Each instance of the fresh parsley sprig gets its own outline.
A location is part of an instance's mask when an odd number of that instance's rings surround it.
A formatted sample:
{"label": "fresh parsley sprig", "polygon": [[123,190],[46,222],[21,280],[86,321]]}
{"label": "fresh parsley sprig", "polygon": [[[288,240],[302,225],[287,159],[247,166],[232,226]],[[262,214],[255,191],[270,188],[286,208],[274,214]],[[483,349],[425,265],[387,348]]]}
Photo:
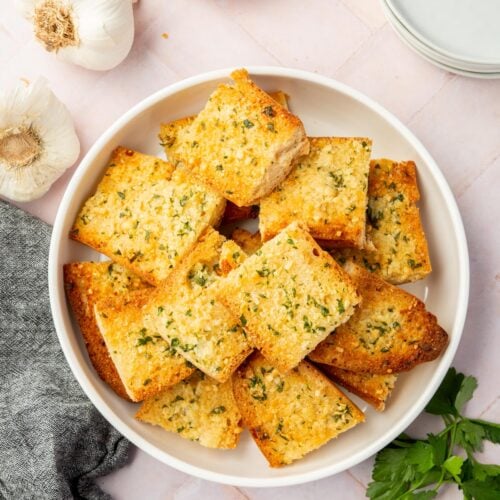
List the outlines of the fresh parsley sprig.
{"label": "fresh parsley sprig", "polygon": [[434,396],[426,408],[426,412],[443,417],[445,428],[437,434],[428,434],[426,440],[417,440],[403,434],[377,454],[372,474],[372,482],[368,485],[367,496],[373,500],[428,500],[436,497],[441,486],[446,483],[453,483],[457,485],[466,500],[500,500],[500,465],[479,463],[474,457],[474,452],[481,451],[485,440],[495,443],[500,443],[500,424],[464,417],[462,413],[464,406],[472,397],[477,385],[477,380],[471,376],[466,376],[451,368]]}

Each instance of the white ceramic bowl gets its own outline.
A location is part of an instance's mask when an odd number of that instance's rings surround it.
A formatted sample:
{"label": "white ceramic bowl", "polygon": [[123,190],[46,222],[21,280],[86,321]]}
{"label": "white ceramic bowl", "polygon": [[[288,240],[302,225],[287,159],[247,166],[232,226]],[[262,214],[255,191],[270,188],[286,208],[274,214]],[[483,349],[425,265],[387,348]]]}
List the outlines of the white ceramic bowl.
{"label": "white ceramic bowl", "polygon": [[93,369],[79,331],[72,319],[64,291],[62,265],[71,261],[99,259],[99,255],[86,247],[69,239],[68,232],[80,206],[96,187],[111,151],[120,144],[148,153],[162,155],[157,136],[160,122],[194,114],[202,108],[209,94],[219,82],[226,80],[231,70],[225,69],[187,79],[160,91],[135,106],[106,131],[90,150],[73,176],[59,208],[53,231],[49,259],[49,283],[52,313],[59,340],[71,369],[88,397],[109,422],[133,443],[159,460],[185,472],[205,479],[237,485],[258,487],[298,484],[331,475],[353,466],[374,454],[404,430],[420,413],[437,388],[451,363],[461,336],[467,308],[469,285],[469,269],[467,247],[461,218],[451,191],[438,167],[423,146],[406,127],[382,107],[351,88],[325,77],[296,70],[271,67],[248,68],[256,82],[267,90],[281,89],[291,96],[290,103],[292,110],[301,117],[309,135],[367,136],[373,138],[374,156],[416,160],[422,197],[420,205],[434,270],[430,277],[406,288],[424,300],[450,335],[450,344],[440,359],[423,365],[401,376],[385,413],[377,413],[357,398],[352,397],[366,412],[366,422],[292,465],[277,469],[270,469],[247,432],[243,434],[238,448],[233,451],[209,450],[158,428],[133,420],[137,406],[120,399],[102,382]]}

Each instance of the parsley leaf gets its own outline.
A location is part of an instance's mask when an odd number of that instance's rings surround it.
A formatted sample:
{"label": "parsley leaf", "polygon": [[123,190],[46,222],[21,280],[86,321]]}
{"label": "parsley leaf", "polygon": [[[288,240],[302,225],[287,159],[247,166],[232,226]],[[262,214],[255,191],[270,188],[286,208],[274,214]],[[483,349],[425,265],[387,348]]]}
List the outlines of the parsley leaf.
{"label": "parsley leaf", "polygon": [[477,419],[471,419],[470,422],[477,425],[481,426],[484,432],[484,438],[491,442],[496,444],[500,444],[500,424],[485,421]]}
{"label": "parsley leaf", "polygon": [[431,400],[425,409],[426,412],[437,415],[445,415],[447,414],[458,415],[455,405],[456,399],[461,387],[462,382],[465,377],[463,374],[458,374],[454,368],[451,368],[447,373],[440,386]]}
{"label": "parsley leaf", "polygon": [[468,376],[463,378],[459,391],[455,398],[454,405],[457,411],[460,413],[465,405],[472,397],[474,392],[477,387],[477,381],[474,377]]}

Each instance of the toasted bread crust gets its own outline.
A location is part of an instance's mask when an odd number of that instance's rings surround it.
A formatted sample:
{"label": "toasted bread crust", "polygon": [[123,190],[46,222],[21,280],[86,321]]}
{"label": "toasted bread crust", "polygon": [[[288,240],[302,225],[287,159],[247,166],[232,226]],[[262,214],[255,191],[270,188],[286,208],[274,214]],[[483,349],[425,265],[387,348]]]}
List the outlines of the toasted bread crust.
{"label": "toasted bread crust", "polygon": [[236,447],[242,430],[241,423],[241,415],[234,399],[231,379],[221,385],[197,370],[192,376],[158,395],[145,401],[135,416],[138,420],[163,427],[166,431],[177,432],[180,436],[210,448],[231,449]]}
{"label": "toasted bread crust", "polygon": [[76,320],[79,325],[91,361],[100,378],[105,382],[121,397],[130,401],[130,399],[107,349],[103,338],[96,324],[94,313],[94,307],[96,302],[110,296],[126,294],[131,291],[149,288],[149,285],[139,278],[117,264],[110,262],[75,262],[64,265],[63,269],[66,292]]}
{"label": "toasted bread crust", "polygon": [[273,190],[289,173],[293,159],[309,152],[309,144],[301,121],[253,83],[244,69],[230,74],[234,81],[232,85],[222,84],[213,92],[204,108],[189,127],[176,153],[197,178],[238,206],[252,205]]}
{"label": "toasted bread crust", "polygon": [[333,381],[337,383],[364,400],[374,407],[379,412],[384,411],[386,402],[392,391],[398,375],[391,374],[387,375],[380,375],[364,373],[358,373],[345,370],[330,365],[318,364],[319,369],[329,377]]}
{"label": "toasted bread crust", "polygon": [[353,312],[359,298],[349,277],[326,252],[322,251],[310,235],[295,222],[266,244],[256,253],[248,258],[217,285],[220,299],[243,325],[250,341],[278,369],[285,372],[294,367],[336,326],[346,321]]}
{"label": "toasted bread crust", "polygon": [[364,421],[364,415],[328,378],[306,361],[302,361],[298,366],[284,375],[266,361],[260,353],[256,352],[239,368],[233,377],[233,389],[235,398],[241,413],[244,425],[248,427],[256,443],[272,467],[278,467],[295,461],[324,444],[341,433]]}
{"label": "toasted bread crust", "polygon": [[185,253],[189,251],[205,228],[220,222],[226,202],[214,193],[192,183],[183,169],[174,170],[172,165],[159,159],[124,148],[117,148],[111,157],[109,165],[94,195],[86,201],[79,214],[70,233],[71,237],[103,253],[152,284],[157,285],[166,278]]}
{"label": "toasted bread crust", "polygon": [[241,228],[237,228],[232,232],[231,237],[244,251],[247,255],[251,255],[261,248],[262,244],[261,234],[258,231],[253,234]]}
{"label": "toasted bread crust", "polygon": [[351,263],[346,265],[347,270],[355,283],[362,297],[362,303],[348,322],[339,327],[310,354],[310,359],[316,362],[332,365],[349,371],[377,374],[387,374],[408,371],[420,363],[435,360],[441,353],[448,343],[448,335],[438,324],[435,316],[426,311],[424,303],[405,291],[387,283],[377,276]]}
{"label": "toasted bread crust", "polygon": [[315,239],[328,241],[330,245],[363,248],[365,243],[365,215],[367,204],[367,182],[371,149],[371,140],[367,138],[323,137],[312,137],[310,141],[311,148],[308,155],[298,160],[289,176],[273,193],[261,200],[259,229],[265,242],[293,221],[299,221],[307,228]]}
{"label": "toasted bread crust", "polygon": [[412,161],[400,162],[384,159],[371,161],[369,181],[369,198],[367,224],[367,236],[373,245],[372,249],[367,251],[345,250],[334,252],[334,256],[343,263],[348,260],[363,266],[392,284],[401,284],[422,279],[431,272],[431,266],[427,243],[420,218],[419,210],[416,204],[420,197],[417,182],[416,164]]}
{"label": "toasted bread crust", "polygon": [[268,92],[268,95],[282,106],[284,109],[289,110],[288,102],[289,96],[284,92],[280,90],[279,90],[272,92]]}

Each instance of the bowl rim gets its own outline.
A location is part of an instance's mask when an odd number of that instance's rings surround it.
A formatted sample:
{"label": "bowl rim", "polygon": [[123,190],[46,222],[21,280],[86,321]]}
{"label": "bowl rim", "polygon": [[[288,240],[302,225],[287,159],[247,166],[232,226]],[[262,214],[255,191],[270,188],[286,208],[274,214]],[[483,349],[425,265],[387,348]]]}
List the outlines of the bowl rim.
{"label": "bowl rim", "polygon": [[343,471],[358,464],[376,453],[406,429],[422,411],[443,379],[452,361],[460,341],[465,321],[468,302],[470,277],[468,251],[463,223],[453,194],[439,167],[423,145],[403,123],[378,103],[356,90],[331,78],[302,70],[269,66],[246,66],[249,73],[256,76],[285,77],[320,85],[341,93],[367,107],[396,129],[412,146],[427,165],[444,199],[451,218],[453,233],[456,243],[459,268],[457,310],[449,344],[425,390],[421,393],[409,412],[394,426],[363,449],[343,460],[314,470],[285,476],[266,478],[252,478],[210,471],[183,461],[154,446],[134,430],[112,410],[93,386],[91,377],[85,373],[70,342],[61,311],[67,307],[62,280],[62,267],[60,263],[61,241],[68,236],[63,233],[65,217],[75,191],[102,148],[127,123],[141,113],[164,99],[198,84],[225,79],[236,67],[226,68],[208,72],[187,78],[166,87],[145,98],[116,120],[98,139],[84,156],[68,184],[56,215],[51,239],[48,263],[48,279],[51,310],[59,342],[73,374],[89,399],[108,422],[132,443],[158,460],[183,472],[206,480],[233,485],[251,487],[268,487],[296,485],[324,478]]}

